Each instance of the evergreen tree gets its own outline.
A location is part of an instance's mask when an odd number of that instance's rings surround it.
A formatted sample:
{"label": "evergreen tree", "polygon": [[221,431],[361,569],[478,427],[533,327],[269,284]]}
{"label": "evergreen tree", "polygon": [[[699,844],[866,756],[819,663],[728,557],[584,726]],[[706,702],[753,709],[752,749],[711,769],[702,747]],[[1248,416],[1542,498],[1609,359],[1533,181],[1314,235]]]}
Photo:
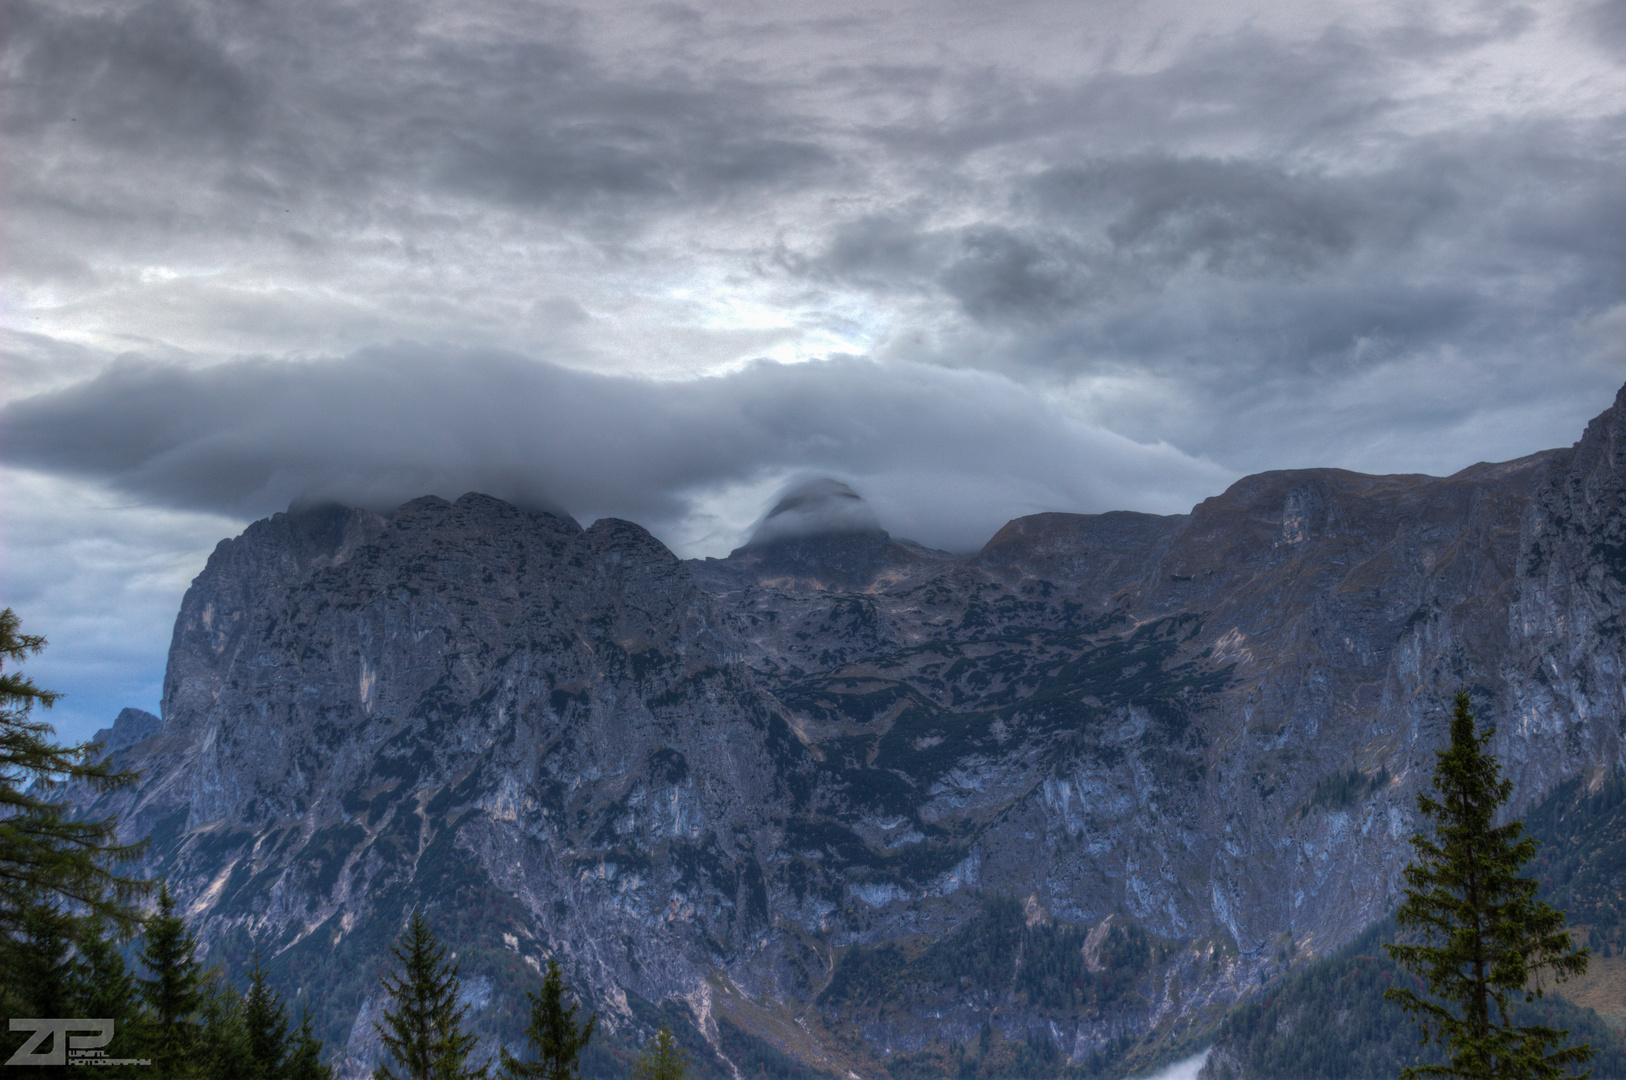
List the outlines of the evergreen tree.
{"label": "evergreen tree", "polygon": [[[5,965],[0,965],[0,1001],[6,1016],[46,1018],[82,1015],[75,1011],[71,943],[65,935],[65,921],[54,917],[48,907],[33,907],[25,914],[22,931],[11,940]],[[29,1032],[0,1031],[0,1061],[6,1060],[32,1036]],[[5,1073],[23,1075],[24,1069],[13,1067]],[[25,1067],[30,1072],[38,1067]]]}
{"label": "evergreen tree", "polygon": [[149,977],[137,980],[140,996],[148,1010],[152,1028],[151,1054],[155,1077],[182,1076],[195,1053],[199,1034],[199,1013],[209,996],[203,970],[194,955],[198,944],[176,912],[174,901],[165,883],[160,887],[158,910],[147,922],[146,941],[140,955]]}
{"label": "evergreen tree", "polygon": [[[53,726],[30,715],[35,704],[47,709],[61,696],[12,671],[0,675],[0,966],[10,966],[4,952],[23,932],[29,910],[39,907],[65,922],[67,937],[79,938],[77,919],[84,914],[98,914],[122,937],[136,932],[141,918],[135,904],[149,890],[150,882],[120,874],[116,868],[140,855],[143,844],[125,845],[116,842],[116,820],[84,821],[74,819],[70,807],[48,797],[63,784],[77,781],[102,792],[133,784],[136,773],[114,771],[91,742],[65,747],[52,742]],[[0,612],[0,667],[15,665],[44,648],[44,638],[20,633],[18,617],[8,608]]]}
{"label": "evergreen tree", "polygon": [[68,923],[46,907],[37,906],[25,913],[23,931],[13,952],[13,964],[7,974],[20,1009],[16,1016],[53,1017],[76,1015],[72,974],[72,944],[66,933]]}
{"label": "evergreen tree", "polygon": [[[146,1029],[140,1014],[134,980],[106,926],[95,918],[79,921],[54,918],[44,906],[31,909],[25,921],[24,933],[13,941],[9,966],[0,969],[0,1012],[9,1017],[76,1017],[106,1019],[114,1021],[113,1041],[107,1051],[111,1057],[132,1057],[147,1046]],[[0,1033],[0,1062],[11,1056],[32,1034],[4,1031]],[[65,934],[70,925],[78,927],[83,938],[76,946]],[[14,1074],[21,1079],[34,1073],[14,1067],[4,1075],[7,1080]],[[123,1074],[123,1067],[112,1067],[113,1074]]]}
{"label": "evergreen tree", "polygon": [[438,944],[423,915],[415,908],[403,941],[391,947],[401,969],[398,975],[380,977],[381,984],[393,1002],[385,1012],[385,1024],[374,1026],[401,1073],[381,1064],[373,1073],[376,1080],[484,1080],[486,1072],[468,1065],[467,1059],[476,1046],[477,1037],[461,1030],[469,1007],[457,1003],[461,986],[457,965],[445,963],[445,947]]}
{"label": "evergreen tree", "polygon": [[249,989],[243,1000],[242,1016],[251,1063],[245,1080],[283,1080],[287,1072],[286,1063],[289,1052],[287,1011],[278,994],[268,987],[260,950],[257,945],[252,953],[249,971]]}
{"label": "evergreen tree", "polygon": [[[138,1058],[140,1049],[150,1044],[151,1032],[139,1008],[140,1000],[134,975],[127,966],[116,941],[106,923],[93,917],[84,924],[73,975],[77,1005],[72,1015],[114,1020],[114,1040],[108,1048],[109,1056],[119,1058]],[[127,1068],[115,1067],[113,1073],[123,1074]],[[139,1067],[131,1066],[128,1071],[133,1072]]]}
{"label": "evergreen tree", "polygon": [[525,1033],[537,1060],[527,1063],[502,1050],[502,1076],[507,1080],[580,1080],[578,1062],[596,1027],[596,1013],[579,1026],[575,1018],[579,1009],[579,1004],[564,1005],[565,988],[558,963],[550,958],[541,993],[528,993],[530,1004],[530,1020]]}
{"label": "evergreen tree", "polygon": [[1536,898],[1538,882],[1519,873],[1537,849],[1518,821],[1494,827],[1494,816],[1513,791],[1488,747],[1494,728],[1477,735],[1466,690],[1456,696],[1449,749],[1438,752],[1433,784],[1438,799],[1419,793],[1418,811],[1435,825],[1433,838],[1418,832],[1412,839],[1417,858],[1405,871],[1406,899],[1395,916],[1401,928],[1412,933],[1414,943],[1384,946],[1392,959],[1424,980],[1433,1000],[1405,988],[1390,988],[1384,997],[1399,1003],[1421,1025],[1424,1043],[1433,1040],[1445,1046],[1450,1063],[1405,1069],[1404,1080],[1427,1076],[1488,1080],[1561,1077],[1568,1067],[1591,1058],[1589,1045],[1557,1049],[1568,1031],[1514,1023],[1514,998],[1530,1001],[1542,994],[1546,974],[1561,982],[1586,970],[1587,950],[1576,950],[1564,928],[1564,915]]}
{"label": "evergreen tree", "polygon": [[663,1026],[647,1045],[634,1063],[632,1073],[634,1080],[692,1080],[693,1074],[687,1054],[677,1044],[670,1027]]}
{"label": "evergreen tree", "polygon": [[288,1080],[334,1080],[333,1070],[321,1061],[322,1042],[314,1036],[311,1013],[308,1006],[301,1006],[300,1026],[294,1036],[285,1074]]}
{"label": "evergreen tree", "polygon": [[258,1075],[247,1024],[245,1000],[228,981],[215,974],[205,988],[194,1052],[187,1064],[189,1068],[176,1074],[205,1080],[245,1080]]}

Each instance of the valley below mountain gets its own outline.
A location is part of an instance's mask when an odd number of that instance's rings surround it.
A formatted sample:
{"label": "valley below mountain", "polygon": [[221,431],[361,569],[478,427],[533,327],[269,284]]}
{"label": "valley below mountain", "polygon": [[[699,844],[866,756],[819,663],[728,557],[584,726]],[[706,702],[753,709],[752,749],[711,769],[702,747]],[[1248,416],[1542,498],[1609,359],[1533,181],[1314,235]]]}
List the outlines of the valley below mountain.
{"label": "valley below mountain", "polygon": [[706,1076],[915,1077],[1127,1073],[1204,1046],[1229,1009],[1345,944],[1393,908],[1454,692],[1466,686],[1524,810],[1561,784],[1603,785],[1626,766],[1626,389],[1573,446],[1438,477],[1311,469],[1250,475],[1183,515],[1045,513],[1011,521],[974,555],[954,555],[890,537],[845,486],[827,481],[782,503],[751,542],[725,559],[681,560],[638,524],[529,511],[480,494],[413,500],[389,514],[331,505],[281,513],[220,544],[186,595],[174,628],[160,718],[126,709],[102,741],[141,783],[99,798],[87,813],[118,816],[125,838],[152,837],[147,872],[165,875],[213,960],[236,966],[257,941],[279,986],[312,1005],[342,1076],[366,1076],[378,1055],[379,972],[413,907],[421,908],[460,961],[476,1030],[512,1045],[550,957],[601,1021],[591,1074],[609,1076],[657,1025],[673,1024]]}

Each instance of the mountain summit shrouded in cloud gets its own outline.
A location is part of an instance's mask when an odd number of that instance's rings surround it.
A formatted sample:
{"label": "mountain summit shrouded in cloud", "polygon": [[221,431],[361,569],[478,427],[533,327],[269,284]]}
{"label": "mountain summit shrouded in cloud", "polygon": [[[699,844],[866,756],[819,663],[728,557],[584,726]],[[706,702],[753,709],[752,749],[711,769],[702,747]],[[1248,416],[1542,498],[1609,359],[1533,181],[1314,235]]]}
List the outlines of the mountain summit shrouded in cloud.
{"label": "mountain summit shrouded in cloud", "polygon": [[813,536],[861,533],[878,534],[884,532],[873,510],[858,493],[845,483],[829,478],[818,478],[795,483],[784,491],[771,509],[752,532],[748,547],[762,547],[786,540]]}

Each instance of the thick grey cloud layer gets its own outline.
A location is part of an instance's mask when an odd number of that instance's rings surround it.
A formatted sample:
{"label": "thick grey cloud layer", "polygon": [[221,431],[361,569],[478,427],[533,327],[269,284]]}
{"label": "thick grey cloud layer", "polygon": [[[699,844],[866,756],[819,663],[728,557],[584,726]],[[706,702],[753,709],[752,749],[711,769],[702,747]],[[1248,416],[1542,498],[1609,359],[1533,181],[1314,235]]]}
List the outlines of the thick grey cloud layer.
{"label": "thick grey cloud layer", "polygon": [[[117,351],[181,348],[210,361],[237,354],[333,356],[403,338],[505,348],[599,370],[706,375],[761,355],[788,358],[846,352],[997,371],[1068,394],[1097,422],[1141,441],[1166,440],[1240,470],[1317,461],[1367,468],[1446,467],[1464,417],[1540,399],[1544,416],[1508,437],[1550,442],[1626,373],[1620,349],[1599,341],[1599,329],[1626,300],[1626,179],[1619,4],[1250,7],[1199,16],[1180,5],[821,3],[773,14],[749,5],[397,3],[9,0],[4,41],[7,285],[20,299],[12,327]],[[1373,445],[1412,444],[1417,461]],[[1494,439],[1465,449],[1497,457]]]}
{"label": "thick grey cloud layer", "polygon": [[820,470],[865,479],[888,527],[907,529],[923,542],[973,549],[1012,516],[1042,509],[1097,511],[1121,507],[1180,513],[1233,475],[1162,445],[1140,445],[1069,417],[1033,391],[1000,376],[851,358],[793,365],[758,362],[732,374],[675,382],[587,373],[508,354],[395,346],[324,362],[238,361],[201,369],[133,360],[115,364],[93,379],[12,403],[0,411],[0,454],[13,465],[107,481],[132,497],[175,508],[252,518],[301,501],[337,501],[389,511],[424,492],[453,497],[473,489],[534,506],[560,507],[586,520],[610,514],[639,520],[682,543],[684,519],[728,487],[771,484],[792,473]]}

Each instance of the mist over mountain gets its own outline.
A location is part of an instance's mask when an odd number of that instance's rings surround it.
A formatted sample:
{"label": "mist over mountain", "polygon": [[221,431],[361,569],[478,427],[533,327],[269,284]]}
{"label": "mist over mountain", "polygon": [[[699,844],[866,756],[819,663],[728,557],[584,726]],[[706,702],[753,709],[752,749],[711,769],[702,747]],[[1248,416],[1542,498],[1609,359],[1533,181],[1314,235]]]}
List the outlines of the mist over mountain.
{"label": "mist over mountain", "polygon": [[[971,551],[1012,515],[1047,508],[1170,510],[1233,478],[1235,473],[1161,442],[1137,442],[1080,419],[1035,390],[992,375],[847,357],[799,364],[756,362],[722,376],[676,383],[597,373],[497,350],[455,350],[400,344],[298,364],[241,359],[199,369],[133,359],[112,365],[92,379],[0,405],[0,461],[54,475],[96,479],[122,495],[145,503],[256,518],[284,508],[334,502],[385,513],[426,493],[452,499],[472,489],[529,509],[567,513],[585,522],[606,516],[634,518],[692,554],[727,552],[760,510],[755,501],[736,522],[733,499],[763,483],[783,497],[821,477],[847,477],[907,535],[937,545]],[[752,527],[797,531],[811,507],[798,505]]]}
{"label": "mist over mountain", "polygon": [[847,484],[828,478],[817,478],[790,485],[780,496],[761,521],[753,528],[747,547],[765,547],[788,540],[818,536],[884,533],[872,508]]}
{"label": "mist over mountain", "polygon": [[601,1018],[606,1069],[661,1023],[687,1032],[708,1075],[1051,1075],[1068,1064],[1111,1075],[1187,1053],[1229,1008],[1299,964],[1334,950],[1392,907],[1452,695],[1466,685],[1524,808],[1558,783],[1626,768],[1626,389],[1573,446],[1438,477],[1310,469],[1249,475],[1182,515],[1041,513],[1012,520],[970,556],[894,539],[850,485],[822,478],[781,491],[747,544],[725,559],[681,560],[640,525],[609,517],[592,523],[476,493],[414,499],[388,513],[331,504],[276,514],[221,542],[181,603],[166,671],[161,724],[127,713],[111,729],[114,759],[143,772],[139,786],[102,797],[90,812],[119,814],[125,836],[152,835],[149,871],[166,875],[214,958],[240,958],[257,939],[282,985],[304,987],[345,1076],[365,1076],[376,1056],[377,969],[411,909],[421,907],[461,961],[479,1030],[513,1039],[545,961],[556,958]]}

